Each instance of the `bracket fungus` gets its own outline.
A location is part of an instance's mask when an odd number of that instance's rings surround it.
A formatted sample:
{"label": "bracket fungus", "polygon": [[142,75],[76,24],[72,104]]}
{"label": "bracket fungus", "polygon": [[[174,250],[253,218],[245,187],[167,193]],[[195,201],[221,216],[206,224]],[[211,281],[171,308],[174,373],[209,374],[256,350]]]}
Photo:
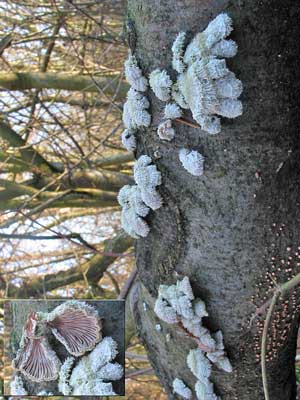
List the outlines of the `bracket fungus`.
{"label": "bracket fungus", "polygon": [[[209,380],[213,363],[219,368],[227,372],[232,372],[232,367],[224,349],[223,336],[221,330],[212,335],[207,328],[202,325],[202,319],[208,316],[204,302],[200,298],[195,298],[188,277],[184,277],[181,281],[177,281],[175,285],[160,285],[158,293],[158,297],[155,303],[154,311],[160,319],[170,324],[175,324],[189,336],[195,340],[198,346],[196,349],[191,349],[187,357],[187,365],[198,380],[195,387],[196,394],[198,399],[211,400],[216,400],[219,398],[214,394],[213,385]],[[188,396],[189,388],[177,377],[173,382],[173,388],[175,392],[185,398],[181,392]]]}
{"label": "bracket fungus", "polygon": [[129,151],[134,151],[136,148],[136,140],[134,132],[135,132],[134,130],[126,129],[122,132],[122,136],[121,138],[123,146]]}
{"label": "bracket fungus", "polygon": [[83,302],[73,301],[68,301],[55,308],[51,313],[47,314],[45,319],[47,324],[50,328],[54,336],[65,346],[69,353],[77,357],[82,355],[86,352],[92,350],[95,346],[102,338],[101,331],[102,324],[95,309]]}
{"label": "bracket fungus", "polygon": [[127,99],[124,105],[123,110],[123,123],[127,129],[136,129],[139,127],[146,127],[150,126],[151,116],[147,110],[149,108],[150,104],[147,98],[141,93],[132,88],[130,88],[127,94]]}
{"label": "bracket fungus", "polygon": [[11,380],[10,385],[10,394],[13,396],[21,396],[28,395],[28,393],[24,387],[24,384],[22,379],[19,375],[15,375],[13,379]]}
{"label": "bracket fungus", "polygon": [[234,41],[225,39],[232,32],[232,20],[227,14],[222,13],[212,20],[204,31],[197,34],[189,44],[183,55],[184,37],[184,32],[179,33],[172,47],[173,55],[173,65],[179,74],[172,92],[174,100],[183,108],[187,107],[191,110],[193,117],[199,124],[203,130],[211,134],[216,134],[220,132],[221,128],[220,120],[217,115],[229,118],[236,118],[242,114],[242,103],[237,99],[241,94],[243,89],[241,81],[236,78],[234,73],[227,69],[225,58],[234,57],[237,52],[237,46]]}
{"label": "bracket fungus", "polygon": [[184,148],[179,150],[179,158],[184,168],[191,174],[195,176],[200,176],[203,174],[204,168],[204,158],[200,153],[195,150],[189,150]]}
{"label": "bracket fungus", "polygon": [[112,362],[118,354],[117,347],[117,343],[110,337],[105,337],[94,349],[92,352],[80,359],[77,365],[72,369],[74,359],[67,358],[60,371],[59,388],[64,395],[115,395],[111,381],[115,381],[121,379],[124,373],[123,368],[118,362]]}
{"label": "bracket fungus", "polygon": [[157,131],[157,133],[160,139],[168,141],[170,141],[174,138],[175,134],[175,130],[172,127],[172,123],[171,119],[167,119],[165,120],[159,124]]}
{"label": "bracket fungus", "polygon": [[118,201],[122,208],[121,223],[124,230],[131,236],[135,238],[146,237],[150,230],[147,222],[142,218],[147,216],[150,210],[150,208],[154,210],[158,209],[162,204],[162,200],[160,194],[156,191],[156,186],[161,184],[161,174],[153,164],[151,158],[143,154],[135,163],[134,168],[134,177],[137,185],[126,185],[119,190]]}
{"label": "bracket fungus", "polygon": [[50,347],[48,341],[44,335],[44,332],[37,332],[40,328],[38,324],[38,318],[36,313],[31,312],[28,316],[23,332],[20,344],[20,347],[12,363],[13,368],[20,371],[27,379],[36,382],[51,381],[57,379],[59,370],[61,365],[60,361],[53,350]]}
{"label": "bracket fungus", "polygon": [[141,70],[138,64],[135,56],[131,54],[129,54],[127,59],[125,62],[125,76],[127,81],[132,87],[134,89],[137,91],[143,92],[147,90],[148,85],[148,81],[147,80],[143,75]]}
{"label": "bracket fungus", "polygon": [[181,379],[175,378],[173,381],[173,392],[179,395],[184,399],[188,400],[192,398],[192,392],[185,384]]}
{"label": "bracket fungus", "polygon": [[149,83],[151,88],[155,94],[157,98],[158,98],[163,101],[167,101],[170,99],[171,95],[171,88],[173,83],[170,77],[167,72],[168,71],[162,70],[157,69],[153,71],[152,71],[149,76]]}

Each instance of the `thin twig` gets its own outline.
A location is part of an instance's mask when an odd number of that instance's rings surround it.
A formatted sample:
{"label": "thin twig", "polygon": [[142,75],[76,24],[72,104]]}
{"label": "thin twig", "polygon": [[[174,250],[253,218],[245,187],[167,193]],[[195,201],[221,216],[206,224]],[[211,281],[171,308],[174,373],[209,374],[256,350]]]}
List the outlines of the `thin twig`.
{"label": "thin twig", "polygon": [[128,279],[122,288],[120,293],[118,297],[118,300],[125,300],[133,283],[135,279],[137,274],[137,269],[135,265]]}
{"label": "thin twig", "polygon": [[261,346],[261,369],[262,375],[263,385],[265,400],[270,400],[268,388],[267,378],[266,363],[267,341],[268,335],[268,331],[273,311],[276,304],[278,298],[281,294],[281,290],[278,287],[274,294],[269,308],[268,309],[267,315],[264,324],[262,339]]}

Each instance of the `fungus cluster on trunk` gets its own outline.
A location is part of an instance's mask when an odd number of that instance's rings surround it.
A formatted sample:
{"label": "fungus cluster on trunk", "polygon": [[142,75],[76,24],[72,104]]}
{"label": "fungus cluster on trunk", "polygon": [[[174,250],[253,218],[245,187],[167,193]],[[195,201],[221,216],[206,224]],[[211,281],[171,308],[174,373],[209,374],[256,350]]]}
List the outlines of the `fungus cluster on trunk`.
{"label": "fungus cluster on trunk", "polygon": [[[160,285],[157,299],[156,300],[154,310],[156,314],[160,319],[169,324],[176,324],[179,330],[184,332],[196,342],[197,348],[191,349],[187,356],[187,365],[197,380],[195,387],[195,392],[198,399],[203,400],[218,400],[218,396],[214,393],[213,384],[209,378],[211,374],[212,364],[228,373],[232,372],[232,367],[224,349],[223,338],[222,332],[211,333],[203,324],[203,318],[208,316],[204,302],[200,299],[195,297],[188,277],[184,277],[182,281],[178,281],[173,285]],[[192,399],[192,390],[177,376],[173,382],[173,391],[186,399]]]}
{"label": "fungus cluster on trunk", "polygon": [[[111,380],[120,380],[123,375],[123,368],[120,364],[111,362],[117,354],[117,343],[110,337],[102,338],[102,322],[95,308],[83,302],[72,300],[59,305],[51,313],[35,312],[30,312],[24,325],[19,349],[11,364],[16,373],[10,384],[11,395],[28,394],[23,385],[22,376],[30,381],[39,383],[59,380],[59,389],[64,396],[68,394],[101,395],[114,394]],[[67,357],[63,364],[48,341],[49,330],[73,357]],[[83,382],[73,376],[86,376]],[[89,352],[88,356],[80,357]]]}
{"label": "fungus cluster on trunk", "polygon": [[[174,82],[166,70],[155,69],[149,75],[149,80],[144,76],[136,58],[131,52],[125,62],[125,76],[130,85],[123,113],[123,121],[126,128],[122,135],[122,142],[126,149],[134,151],[136,147],[136,132],[140,129],[150,126],[151,118],[149,111],[150,104],[145,94],[149,87],[160,101],[165,103],[162,119],[157,128],[157,133],[160,140],[170,142],[175,138],[176,132],[174,122],[187,123],[182,118],[186,110],[190,110],[193,118],[197,123],[200,129],[209,134],[214,135],[221,132],[221,122],[220,117],[235,118],[242,114],[242,103],[238,99],[242,92],[243,88],[241,81],[227,67],[225,59],[233,57],[237,54],[237,44],[232,40],[227,38],[232,30],[232,19],[225,13],[221,13],[209,23],[205,30],[195,35],[190,43],[186,43],[186,32],[179,32],[172,46],[172,67],[178,73]],[[132,206],[128,206],[130,199],[123,202],[124,192],[120,194],[122,210],[122,226],[130,235],[136,238],[148,236],[149,227],[142,218],[146,216],[134,211]],[[183,148],[178,150],[178,156],[181,164],[192,176],[201,176],[204,172],[204,156],[195,149]],[[161,206],[161,200],[156,208],[150,207],[155,210]]]}

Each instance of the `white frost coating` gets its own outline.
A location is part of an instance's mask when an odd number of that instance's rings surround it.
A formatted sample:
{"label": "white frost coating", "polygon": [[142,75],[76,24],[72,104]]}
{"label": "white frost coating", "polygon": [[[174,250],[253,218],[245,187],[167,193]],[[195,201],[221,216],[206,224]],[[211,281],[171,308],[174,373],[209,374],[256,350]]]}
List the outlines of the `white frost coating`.
{"label": "white frost coating", "polygon": [[72,390],[72,388],[69,384],[70,374],[71,376],[71,370],[75,361],[75,357],[68,357],[64,362],[60,370],[59,375],[58,390],[63,394],[66,396],[71,394]]}
{"label": "white frost coating", "polygon": [[17,396],[28,395],[28,393],[25,389],[23,385],[23,381],[21,377],[17,375],[16,375],[12,381],[10,383],[10,394],[13,395]]}
{"label": "white frost coating", "polygon": [[198,152],[194,150],[189,150],[184,148],[179,150],[179,158],[184,168],[191,174],[195,176],[200,176],[203,174],[204,166],[204,159],[202,155]]}
{"label": "white frost coating", "polygon": [[222,58],[230,58],[234,57],[237,53],[238,49],[236,42],[235,43],[232,39],[228,40],[223,39],[213,46],[211,50],[212,55]]}
{"label": "white frost coating", "polygon": [[118,353],[117,348],[117,343],[110,337],[105,337],[88,356],[82,357],[78,363],[72,371],[68,384],[71,389],[70,395],[115,395],[112,385],[109,381],[118,380],[122,378],[124,372],[123,368],[120,364],[112,362]]}
{"label": "white frost coating", "polygon": [[52,392],[48,392],[45,390],[41,390],[43,391],[38,392],[37,396],[44,396],[42,397],[50,396],[54,396]]}
{"label": "white frost coating", "polygon": [[126,79],[133,89],[143,92],[147,90],[148,83],[146,78],[142,75],[142,72],[138,65],[137,61],[135,56],[134,56],[130,54],[125,62],[125,75]]}
{"label": "white frost coating", "polygon": [[161,173],[157,170],[156,166],[152,164],[152,160],[148,155],[143,155],[135,162],[134,167],[134,178],[139,188],[141,193],[141,197],[144,203],[153,210],[159,209],[162,205],[162,199],[159,193],[157,192],[156,187],[161,184]]}
{"label": "white frost coating", "polygon": [[[237,50],[237,44],[232,40],[224,39],[229,35],[232,30],[232,20],[228,15],[223,13],[217,16],[207,27],[203,32],[197,34],[187,47],[183,58],[178,58],[187,68],[182,68],[176,82],[172,87],[172,97],[180,107],[190,109],[196,122],[200,125],[201,129],[211,134],[218,134],[221,130],[220,120],[217,115],[229,118],[236,118],[242,114],[242,104],[238,99],[242,92],[242,83],[236,78],[234,73],[229,71],[226,65],[225,58],[236,56]],[[176,49],[178,43],[175,41],[173,45]]]}
{"label": "white frost coating", "polygon": [[207,57],[210,53],[211,47],[215,45],[220,41],[227,37],[231,33],[232,29],[232,19],[225,13],[223,13],[218,15],[215,19],[210,22],[206,29],[202,32],[197,34],[191,42],[187,47],[184,57],[184,63],[189,64],[198,58],[202,58]]}
{"label": "white frost coating", "polygon": [[140,217],[145,217],[149,211],[149,207],[144,203],[142,199],[141,192],[137,185],[129,186],[131,185],[124,185],[119,192],[118,197],[118,201],[122,208],[121,220],[121,224],[124,230],[131,236],[135,238],[143,237],[147,236],[149,232],[149,228],[146,222]]}
{"label": "white frost coating", "polygon": [[130,88],[127,94],[127,99],[124,105],[123,110],[123,122],[126,128],[131,130],[140,127],[146,127],[150,126],[151,117],[148,111],[146,109],[150,106],[149,102],[145,96],[132,88]]}
{"label": "white frost coating", "polygon": [[181,379],[175,378],[173,381],[173,392],[179,395],[184,399],[186,399],[188,400],[192,398],[192,392],[185,384]]}
{"label": "white frost coating", "polygon": [[186,65],[183,61],[184,51],[184,46],[186,34],[185,32],[180,32],[173,43],[172,48],[173,57],[172,58],[172,66],[178,73],[182,73],[186,69]]}
{"label": "white frost coating", "polygon": [[189,351],[189,353],[187,357],[187,364],[193,374],[201,381],[210,376],[211,372],[211,364],[204,354],[200,349],[194,349]]}
{"label": "white frost coating", "polygon": [[171,119],[167,119],[159,124],[157,131],[157,133],[160,139],[163,140],[170,141],[174,138],[175,134],[175,130],[172,127],[172,123]]}
{"label": "white frost coating", "polygon": [[151,88],[155,94],[160,100],[164,101],[168,101],[170,98],[171,91],[171,87],[173,83],[167,72],[168,71],[162,70],[157,69],[153,71],[152,71],[149,77],[149,83]]}
{"label": "white frost coating", "polygon": [[[190,350],[187,359],[187,365],[198,380],[195,387],[197,398],[201,400],[221,400],[214,394],[213,385],[209,379],[212,367],[211,362],[215,363],[217,367],[227,372],[232,372],[232,368],[224,349],[223,338],[222,332],[219,331],[212,335],[208,329],[202,325],[202,319],[208,315],[204,302],[200,299],[194,297],[193,291],[188,277],[184,277],[181,281],[177,281],[176,285],[159,285],[158,297],[155,303],[154,311],[159,318],[170,324],[177,324],[180,326],[193,337],[199,339],[199,348]],[[182,384],[185,386],[181,380],[176,378],[173,382],[174,391],[181,395],[180,390],[183,389]],[[175,390],[174,383],[178,386],[178,391]],[[205,353],[200,349],[205,348]]]}
{"label": "white frost coating", "polygon": [[189,106],[185,100],[183,95],[180,91],[178,85],[178,83],[177,82],[172,85],[172,93],[171,91],[172,98],[181,108],[185,109],[189,109]]}
{"label": "white frost coating", "polygon": [[136,148],[136,139],[134,133],[134,131],[129,129],[125,129],[122,133],[121,139],[122,141],[123,146],[129,151],[134,151]]}
{"label": "white frost coating", "polygon": [[195,385],[195,389],[196,393],[198,399],[203,400],[219,400],[219,398],[214,392],[213,385],[209,380],[203,381],[198,380]]}
{"label": "white frost coating", "polygon": [[230,362],[224,351],[223,335],[221,331],[217,331],[214,335],[214,337],[216,344],[216,351],[208,353],[207,354],[208,359],[212,362],[216,364],[218,368],[223,370],[226,372],[231,373],[232,371],[232,367]]}
{"label": "white frost coating", "polygon": [[167,119],[173,119],[180,118],[182,115],[182,111],[179,106],[175,103],[167,103],[164,110],[164,117]]}

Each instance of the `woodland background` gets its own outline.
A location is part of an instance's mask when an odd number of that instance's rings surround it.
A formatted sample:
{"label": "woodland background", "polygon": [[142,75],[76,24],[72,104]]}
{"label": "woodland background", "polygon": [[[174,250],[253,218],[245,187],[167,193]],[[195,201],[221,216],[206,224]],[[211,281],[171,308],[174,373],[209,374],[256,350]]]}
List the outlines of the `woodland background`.
{"label": "woodland background", "polygon": [[[0,2],[0,197],[0,290],[2,299],[29,298],[126,299],[136,273],[134,264],[133,241],[120,228],[120,212],[116,197],[120,187],[131,182],[133,155],[124,150],[120,143],[122,106],[128,89],[123,73],[123,63],[128,51],[123,32],[125,2],[121,0],[94,1],[84,0],[69,1],[57,0],[5,0]],[[134,325],[127,305],[126,370],[127,399],[145,399],[162,399],[166,397],[148,362],[146,354],[135,333]],[[4,376],[3,364],[0,369],[2,388]],[[2,323],[1,328],[2,346],[4,332]],[[3,317],[3,303],[0,311]]]}

